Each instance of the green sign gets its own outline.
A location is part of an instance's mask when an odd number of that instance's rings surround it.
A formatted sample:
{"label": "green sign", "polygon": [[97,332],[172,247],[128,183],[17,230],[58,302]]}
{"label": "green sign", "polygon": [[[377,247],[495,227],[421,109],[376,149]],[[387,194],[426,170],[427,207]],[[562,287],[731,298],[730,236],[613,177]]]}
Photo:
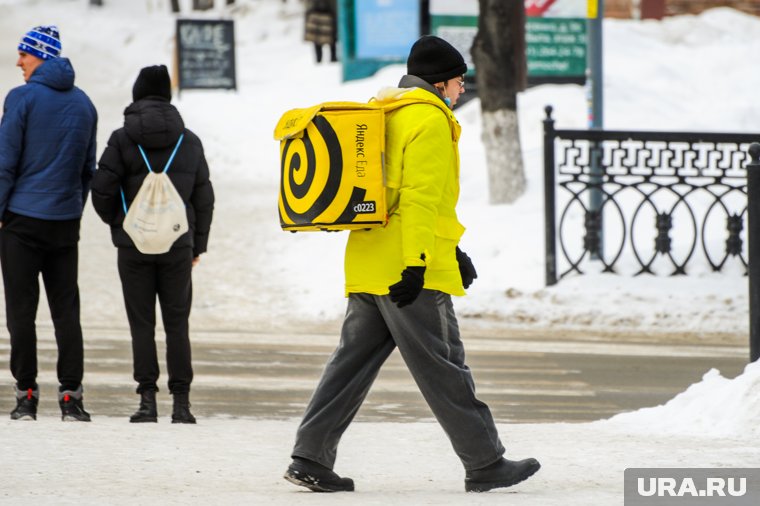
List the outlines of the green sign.
{"label": "green sign", "polygon": [[[527,17],[526,22],[526,48],[528,75],[532,77],[567,78],[585,78],[586,69],[587,29],[587,22],[585,18],[555,18]],[[463,54],[470,70],[475,68],[470,53],[470,48],[477,32],[477,16],[451,15],[431,15],[431,32],[449,41]]]}
{"label": "green sign", "polygon": [[[416,20],[425,13],[409,9],[422,9],[416,0],[339,0],[339,20],[344,80],[356,79],[368,76],[389,63],[402,63],[406,61],[407,48],[420,33],[413,33]],[[587,18],[565,16],[583,16],[591,2],[595,5],[595,0],[526,0],[526,8],[531,7],[533,13],[551,17],[527,16],[526,21],[526,49],[528,76],[538,82],[583,82],[586,76],[587,62]],[[465,58],[470,76],[476,72],[470,50],[478,28],[478,0],[429,0],[430,32],[450,42]],[[388,37],[395,43],[392,48],[383,40]],[[397,19],[414,19],[411,23],[400,23]],[[379,30],[385,36],[381,37],[374,32]],[[397,33],[401,28],[405,29],[401,35]]]}
{"label": "green sign", "polygon": [[526,37],[528,74],[532,76],[559,76],[563,77],[576,76],[584,76],[587,64],[586,56],[587,42],[586,19],[580,18],[533,18],[529,17],[526,21]]}

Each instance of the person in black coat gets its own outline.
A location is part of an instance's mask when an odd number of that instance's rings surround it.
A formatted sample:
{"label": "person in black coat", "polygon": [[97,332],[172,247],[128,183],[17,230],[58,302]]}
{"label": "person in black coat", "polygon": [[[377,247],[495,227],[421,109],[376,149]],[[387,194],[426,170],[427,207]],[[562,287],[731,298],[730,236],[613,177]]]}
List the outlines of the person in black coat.
{"label": "person in black coat", "polygon": [[[159,370],[155,341],[155,308],[157,295],[166,332],[168,387],[174,399],[172,423],[196,423],[189,409],[189,393],[193,375],[189,334],[189,319],[192,295],[191,271],[206,250],[214,205],[214,195],[202,144],[198,137],[186,128],[178,111],[171,103],[171,85],[166,65],[142,68],[133,87],[133,103],[126,108],[124,126],[113,132],[101,157],[91,185],[93,206],[102,220],[110,226],[113,244],[118,248],[118,266],[132,339],[134,375],[140,400],[139,410],[130,418],[130,422],[157,422],[156,396]],[[122,227],[127,211],[149,170],[162,171],[183,134],[185,134],[167,173],[186,206],[189,230],[175,241],[167,253],[151,255],[139,252]],[[138,146],[142,147],[150,164],[148,169]]]}

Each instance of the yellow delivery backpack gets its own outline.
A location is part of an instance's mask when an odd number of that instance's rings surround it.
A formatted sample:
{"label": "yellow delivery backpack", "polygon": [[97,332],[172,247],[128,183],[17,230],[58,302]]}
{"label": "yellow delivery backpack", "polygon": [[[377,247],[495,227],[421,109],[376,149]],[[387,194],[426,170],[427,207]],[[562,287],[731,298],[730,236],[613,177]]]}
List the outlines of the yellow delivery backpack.
{"label": "yellow delivery backpack", "polygon": [[387,219],[384,179],[385,111],[378,103],[327,102],[308,108],[290,110],[281,117],[274,131],[275,140],[280,141],[280,172],[279,211],[281,227],[288,231],[339,230],[365,229],[385,226]]}

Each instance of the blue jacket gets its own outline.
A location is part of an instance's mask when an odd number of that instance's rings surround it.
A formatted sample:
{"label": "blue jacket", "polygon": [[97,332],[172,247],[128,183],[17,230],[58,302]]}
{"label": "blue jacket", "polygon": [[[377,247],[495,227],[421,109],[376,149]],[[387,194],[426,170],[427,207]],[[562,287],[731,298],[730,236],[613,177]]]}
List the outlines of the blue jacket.
{"label": "blue jacket", "polygon": [[92,103],[85,93],[74,85],[75,73],[68,58],[57,58],[45,62],[36,69],[27,83],[11,90],[6,97],[0,129],[0,221],[6,210],[25,216],[46,220],[67,220],[80,218],[89,190],[89,184],[95,169],[97,113]]}

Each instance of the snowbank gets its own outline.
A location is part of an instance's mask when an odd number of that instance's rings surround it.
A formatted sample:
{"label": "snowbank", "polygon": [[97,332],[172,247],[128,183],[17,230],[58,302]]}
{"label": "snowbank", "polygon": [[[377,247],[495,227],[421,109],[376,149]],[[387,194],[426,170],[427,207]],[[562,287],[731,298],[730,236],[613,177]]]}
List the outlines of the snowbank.
{"label": "snowbank", "polygon": [[607,421],[612,427],[620,427],[635,433],[647,433],[687,435],[699,435],[705,437],[732,437],[760,435],[760,397],[757,393],[760,389],[760,362],[755,362],[748,365],[742,374],[733,379],[723,377],[718,370],[712,369],[705,374],[701,382],[693,384],[685,391],[661,406],[641,409],[637,411],[614,416]]}

